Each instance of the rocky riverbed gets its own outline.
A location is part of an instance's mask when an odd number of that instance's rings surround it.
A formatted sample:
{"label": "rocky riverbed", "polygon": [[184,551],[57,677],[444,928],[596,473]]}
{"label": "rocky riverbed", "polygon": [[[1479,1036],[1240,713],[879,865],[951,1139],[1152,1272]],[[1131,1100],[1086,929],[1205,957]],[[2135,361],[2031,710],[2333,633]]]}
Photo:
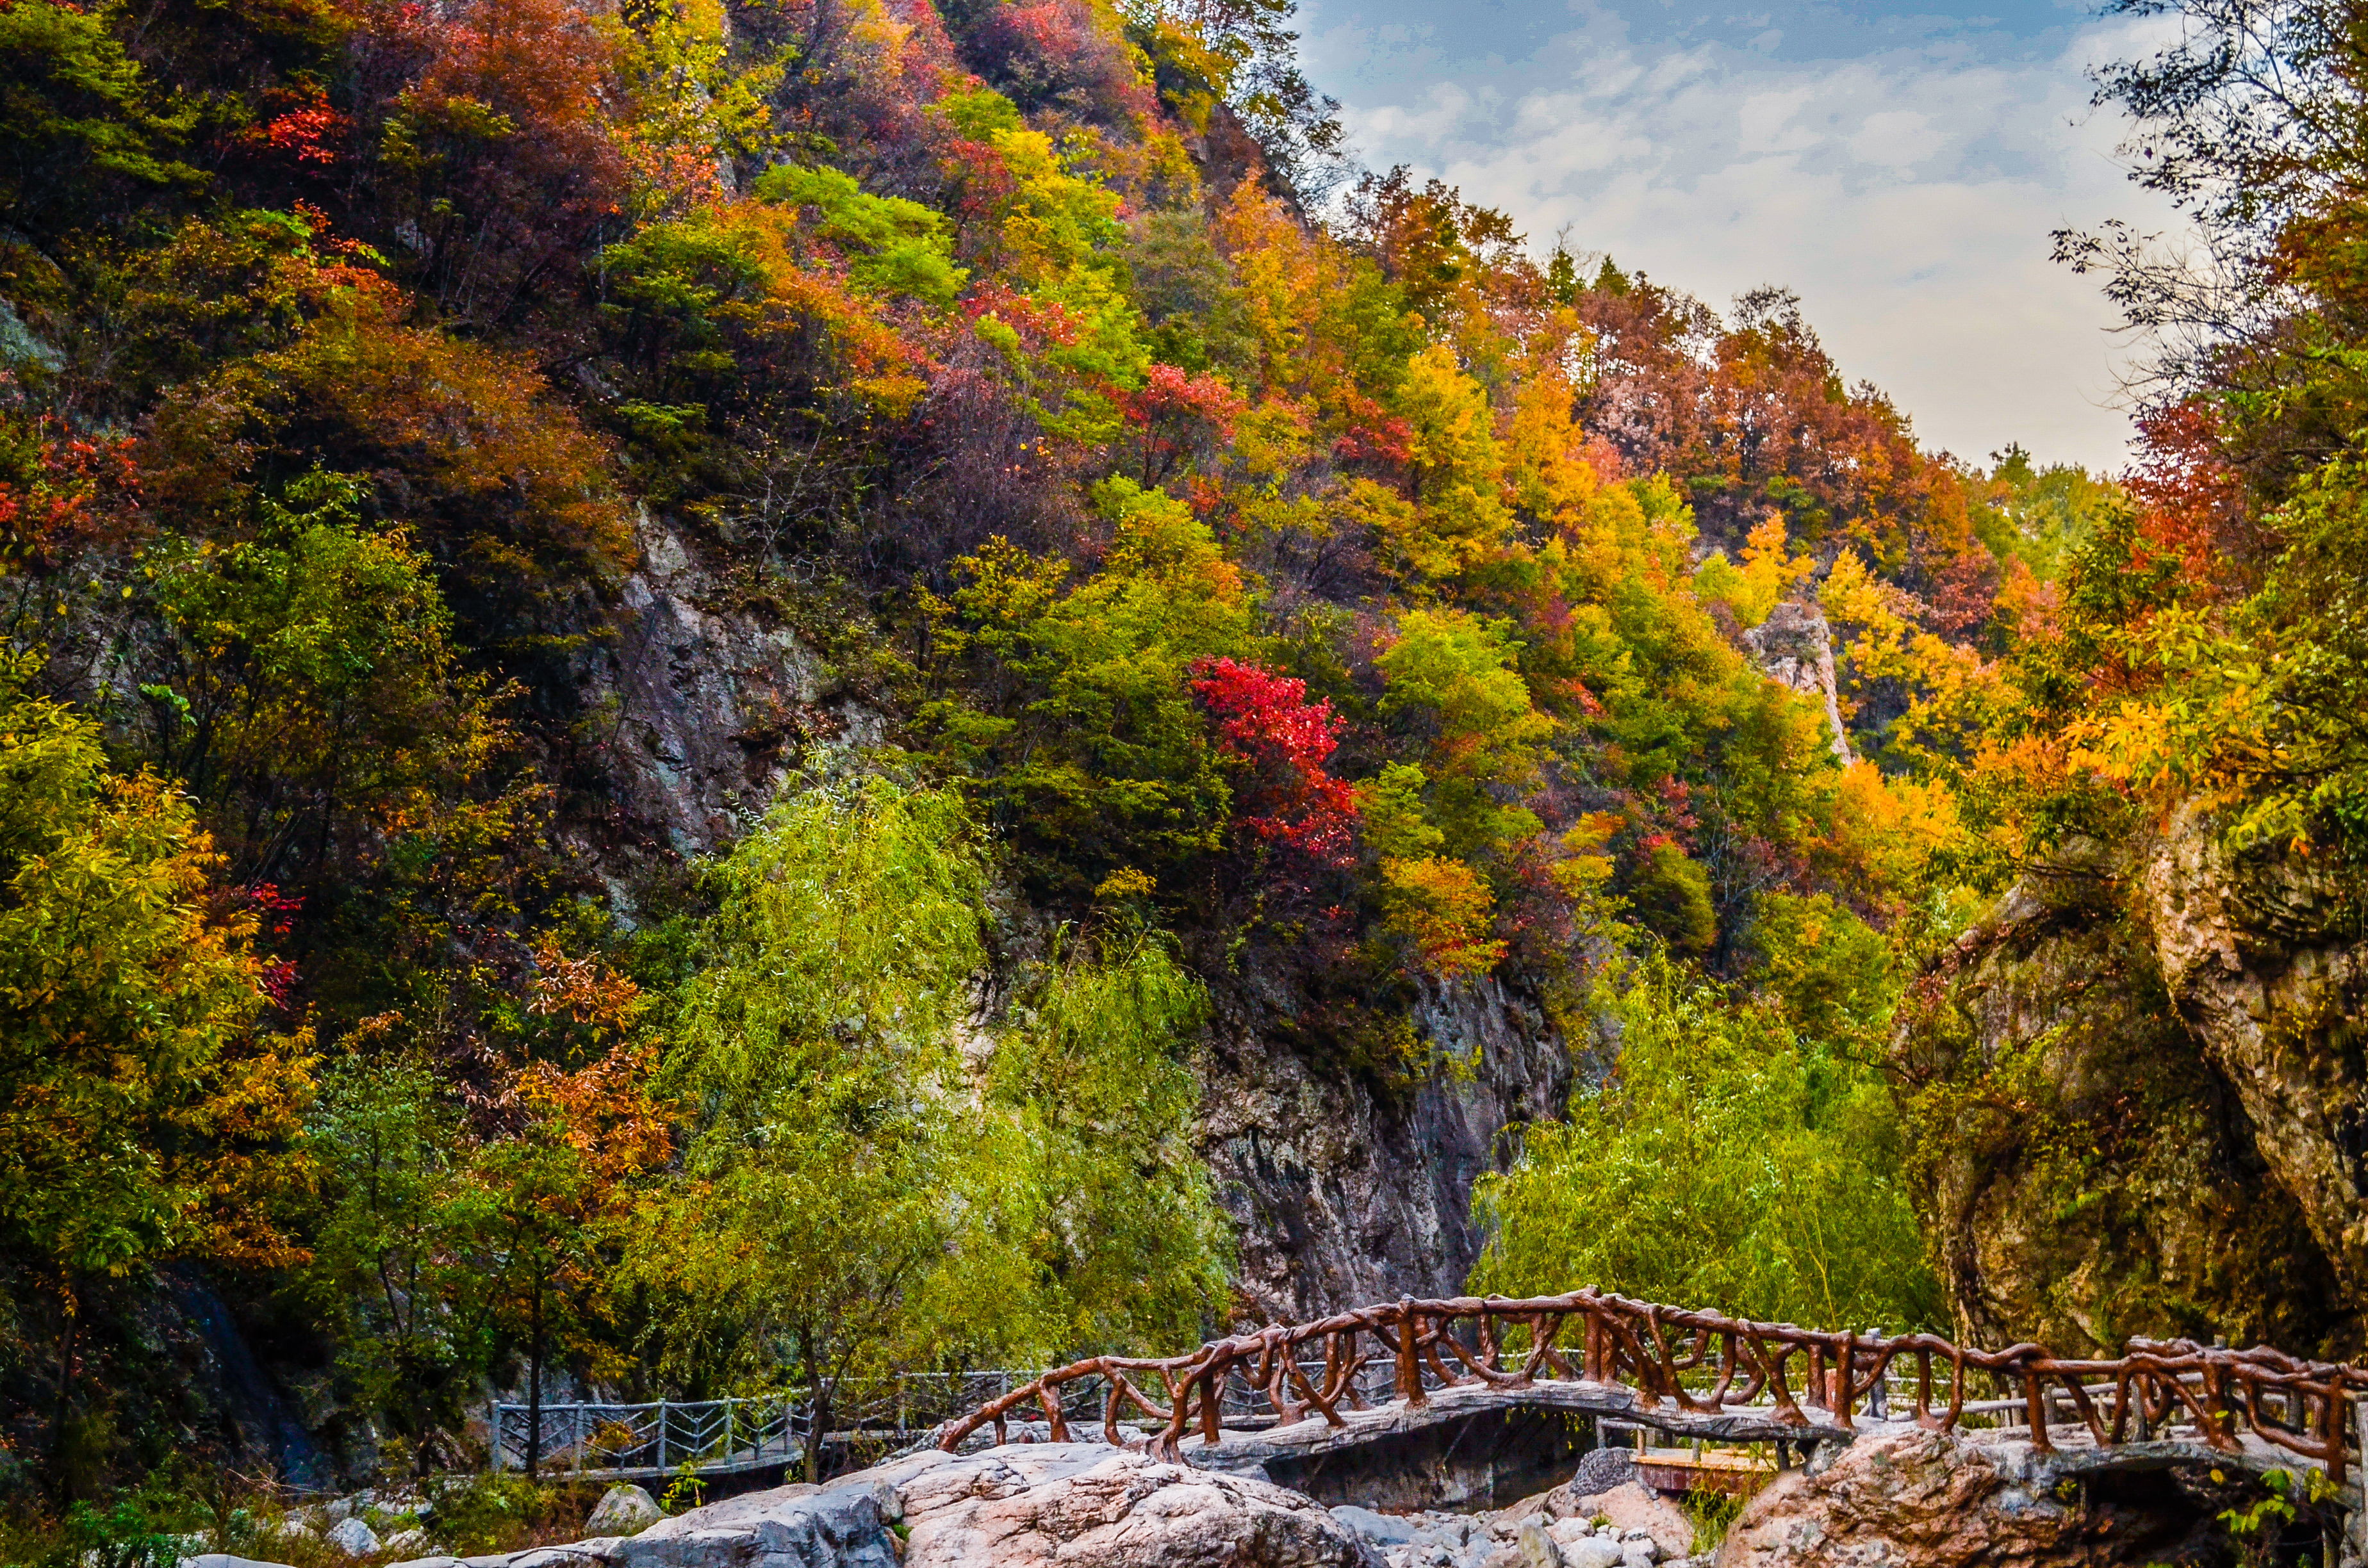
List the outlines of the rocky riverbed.
{"label": "rocky riverbed", "polygon": [[[617,1488],[593,1515],[589,1540],[492,1557],[417,1556],[395,1568],[1950,1568],[1975,1562],[2020,1568],[2135,1568],[2157,1562],[2216,1562],[2229,1559],[2212,1518],[2244,1482],[2234,1474],[2188,1477],[2168,1469],[2078,1476],[2005,1445],[1979,1445],[1907,1426],[1828,1447],[1760,1492],[1717,1541],[1699,1538],[1692,1516],[1638,1483],[1622,1449],[1591,1450],[1564,1483],[1503,1508],[1474,1512],[1383,1512],[1349,1503],[1328,1506],[1262,1478],[1156,1460],[1142,1450],[1091,1443],[1021,1443],[955,1455],[928,1449],[820,1486],[794,1484],[741,1495],[667,1518],[636,1488]],[[184,1568],[256,1568],[245,1560],[211,1555],[185,1560]],[[2359,1563],[2358,1541],[2346,1540],[2341,1560]]]}
{"label": "rocky riverbed", "polygon": [[[954,1456],[928,1450],[817,1487],[797,1483],[744,1495],[666,1518],[635,1488],[617,1488],[592,1520],[631,1531],[500,1556],[414,1558],[401,1568],[1030,1568],[1057,1563],[1063,1568],[1638,1568],[1686,1563],[1693,1532],[1683,1513],[1629,1481],[1591,1495],[1565,1486],[1494,1512],[1386,1514],[1346,1504],[1330,1508],[1266,1481],[1167,1463],[1099,1444],[1040,1442]],[[188,1560],[188,1568],[248,1568],[245,1560],[212,1555]]]}

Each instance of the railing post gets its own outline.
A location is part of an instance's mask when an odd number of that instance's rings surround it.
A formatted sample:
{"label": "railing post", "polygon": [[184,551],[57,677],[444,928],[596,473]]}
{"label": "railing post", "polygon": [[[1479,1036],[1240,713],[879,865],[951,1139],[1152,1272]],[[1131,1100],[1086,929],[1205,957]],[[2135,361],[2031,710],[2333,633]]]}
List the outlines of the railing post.
{"label": "railing post", "polygon": [[662,1400],[658,1403],[656,1451],[657,1468],[662,1472],[667,1469],[667,1448],[668,1402]]}
{"label": "railing post", "polygon": [[[2351,1511],[2347,1525],[2355,1556],[2368,1557],[2368,1398],[2352,1403],[2352,1412],[2360,1440],[2361,1462],[2354,1476],[2361,1492],[2362,1505]],[[2346,1399],[2344,1382],[2339,1378],[2335,1384],[2335,1398]],[[2337,1428],[2339,1444],[2342,1441],[2341,1426],[2339,1422]]]}
{"label": "railing post", "polygon": [[497,1399],[490,1403],[491,1415],[490,1419],[491,1439],[489,1447],[492,1471],[498,1473],[505,1469],[503,1453],[504,1442],[502,1428],[502,1403]]}
{"label": "railing post", "polygon": [[1398,1393],[1410,1408],[1420,1408],[1428,1403],[1422,1385],[1417,1348],[1418,1317],[1411,1297],[1401,1297],[1396,1381]]}

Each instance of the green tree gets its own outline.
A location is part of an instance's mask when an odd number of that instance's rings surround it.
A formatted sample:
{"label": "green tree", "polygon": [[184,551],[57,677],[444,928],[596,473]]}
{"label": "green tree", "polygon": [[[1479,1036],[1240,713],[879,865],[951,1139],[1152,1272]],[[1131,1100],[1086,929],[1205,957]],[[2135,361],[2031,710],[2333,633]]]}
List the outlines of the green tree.
{"label": "green tree", "polygon": [[970,983],[984,962],[981,919],[986,877],[981,848],[955,796],[876,778],[814,787],[785,800],[710,873],[720,904],[705,933],[708,965],[689,985],[664,1077],[695,1121],[685,1161],[689,1182],[650,1216],[637,1266],[667,1297],[670,1367],[679,1375],[763,1377],[789,1367],[811,1401],[817,1430],[828,1430],[841,1383],[914,1352],[924,1333],[913,1310],[935,1274],[958,1261],[957,1031],[971,1008]]}
{"label": "green tree", "polygon": [[0,207],[18,232],[41,232],[94,217],[102,199],[131,188],[199,185],[203,176],[172,155],[195,124],[195,114],[159,93],[111,30],[119,11],[112,5],[83,7],[55,0],[20,0],[0,11]]}
{"label": "green tree", "polygon": [[150,553],[154,597],[172,633],[170,680],[144,686],[156,723],[155,755],[219,814],[242,876],[318,886],[338,850],[359,859],[371,838],[463,788],[500,733],[483,679],[461,669],[449,612],[425,560],[402,529],[370,529],[359,521],[367,487],[347,477],[314,472],[258,504],[254,537],[217,546],[177,541]]}
{"label": "green tree", "polygon": [[1620,1059],[1611,1078],[1574,1096],[1568,1122],[1531,1124],[1515,1168],[1475,1183],[1475,1200],[1491,1233],[1472,1288],[1521,1293],[1595,1286],[1674,1304],[1703,1306],[1772,1320],[1896,1331],[1930,1324],[1940,1313],[1939,1296],[1900,1178],[1897,1119],[1887,1088],[1869,1068],[1793,1031],[1778,1009],[1736,999],[1663,960],[1643,966],[1609,1003],[1622,1029]]}
{"label": "green tree", "polygon": [[1225,560],[1206,525],[1166,493],[1113,477],[1098,489],[1115,528],[1106,569],[1065,591],[1068,562],[1032,556],[1000,540],[962,562],[969,579],[939,611],[934,635],[950,665],[958,658],[976,681],[975,694],[933,706],[942,755],[985,779],[997,826],[1008,830],[1026,873],[1064,894],[1082,894],[1121,868],[1163,876],[1219,847],[1233,801],[1222,761],[1190,684],[1197,661],[1252,645],[1251,619],[1239,572]]}
{"label": "green tree", "polygon": [[972,1017],[986,971],[985,849],[957,796],[875,778],[808,789],[782,802],[712,872],[721,904],[707,931],[708,966],[688,987],[666,1076],[694,1119],[684,1187],[651,1208],[632,1270],[665,1299],[670,1369],[677,1376],[766,1381],[789,1369],[826,1430],[848,1384],[899,1369],[1035,1358],[1191,1336],[1223,1293],[1226,1235],[1189,1137],[1196,1093],[1183,1053],[1207,1003],[1152,934],[1059,946],[1046,967],[1019,980],[1019,1003],[982,1029]]}
{"label": "green tree", "polygon": [[999,1146],[985,1150],[997,1231],[1028,1262],[1038,1324],[1014,1342],[1044,1357],[1189,1343],[1200,1337],[1224,1295],[1231,1243],[1206,1170],[1191,1143],[1199,1093],[1183,1051],[1206,1017],[1207,997],[1156,933],[1137,930],[1094,940],[1060,941],[1028,997],[1003,1021],[984,1080]]}
{"label": "green tree", "polygon": [[435,1432],[457,1425],[462,1393],[489,1365],[491,1326],[477,1259],[482,1240],[495,1220],[490,1194],[469,1179],[466,1125],[451,1088],[424,1063],[352,1054],[327,1070],[307,1129],[323,1173],[305,1287],[323,1320],[336,1329],[341,1370],[356,1403],[382,1415],[392,1435],[424,1467],[436,1458]]}

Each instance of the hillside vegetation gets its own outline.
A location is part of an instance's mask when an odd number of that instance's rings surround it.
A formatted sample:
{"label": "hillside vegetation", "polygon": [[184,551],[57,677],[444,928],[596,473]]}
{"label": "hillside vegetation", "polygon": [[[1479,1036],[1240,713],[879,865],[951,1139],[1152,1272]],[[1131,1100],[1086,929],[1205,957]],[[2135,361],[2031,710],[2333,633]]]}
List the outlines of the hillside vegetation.
{"label": "hillside vegetation", "polygon": [[[2020,870],[2074,839],[2115,841],[2201,798],[2238,852],[2352,869],[2368,812],[2357,148],[2338,133],[2362,108],[2350,44],[2299,6],[2263,47],[2319,97],[2308,115],[2205,46],[2104,79],[2147,130],[2149,177],[2192,201],[2230,262],[2210,292],[2123,233],[2062,239],[2166,345],[2129,475],[1929,452],[1878,389],[1848,381],[1787,293],[1760,288],[1719,312],[1596,255],[1540,246],[1438,181],[1359,171],[1293,55],[1286,0],[627,0],[616,11],[559,0],[0,0],[0,1492],[42,1519],[159,1470],[243,1463],[235,1430],[169,1370],[193,1299],[225,1300],[347,1476],[463,1468],[486,1389],[607,1387],[653,1398],[792,1385],[827,1404],[871,1375],[1184,1345],[1231,1319],[1233,1236],[1194,1131],[1207,1021],[1244,994],[1287,998],[1295,1051],[1386,1096],[1458,1068],[1409,1018],[1418,1000],[1498,984],[1529,999],[1583,1058],[1577,1099],[1483,1184],[1483,1289],[1616,1288],[1841,1328],[1948,1323],[1916,1209],[1969,1106],[2019,1115],[2012,1073],[1940,1074],[1890,1045],[1900,997]],[[747,814],[696,835],[631,805],[620,778],[655,767],[616,696],[624,616],[659,545],[692,562],[704,611],[783,630],[815,684],[734,735],[768,783]]]}

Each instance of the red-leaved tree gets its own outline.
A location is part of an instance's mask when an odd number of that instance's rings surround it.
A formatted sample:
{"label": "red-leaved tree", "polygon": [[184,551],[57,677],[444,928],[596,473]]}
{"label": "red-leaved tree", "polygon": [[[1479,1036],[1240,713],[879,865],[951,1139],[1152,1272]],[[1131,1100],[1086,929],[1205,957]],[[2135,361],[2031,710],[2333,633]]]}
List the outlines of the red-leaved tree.
{"label": "red-leaved tree", "polygon": [[1231,441],[1234,425],[1247,410],[1247,400],[1217,375],[1209,372],[1197,377],[1171,365],[1155,363],[1149,367],[1144,388],[1122,395],[1119,403],[1129,426],[1141,433],[1141,483],[1150,486],[1163,483],[1180,464],[1201,461]]}
{"label": "red-leaved tree", "polygon": [[1307,702],[1305,683],[1225,656],[1195,665],[1194,694],[1218,722],[1221,748],[1246,765],[1235,825],[1251,838],[1295,852],[1322,866],[1338,869],[1350,865],[1358,810],[1352,788],[1329,774],[1326,766],[1338,741],[1338,721],[1327,699]]}

